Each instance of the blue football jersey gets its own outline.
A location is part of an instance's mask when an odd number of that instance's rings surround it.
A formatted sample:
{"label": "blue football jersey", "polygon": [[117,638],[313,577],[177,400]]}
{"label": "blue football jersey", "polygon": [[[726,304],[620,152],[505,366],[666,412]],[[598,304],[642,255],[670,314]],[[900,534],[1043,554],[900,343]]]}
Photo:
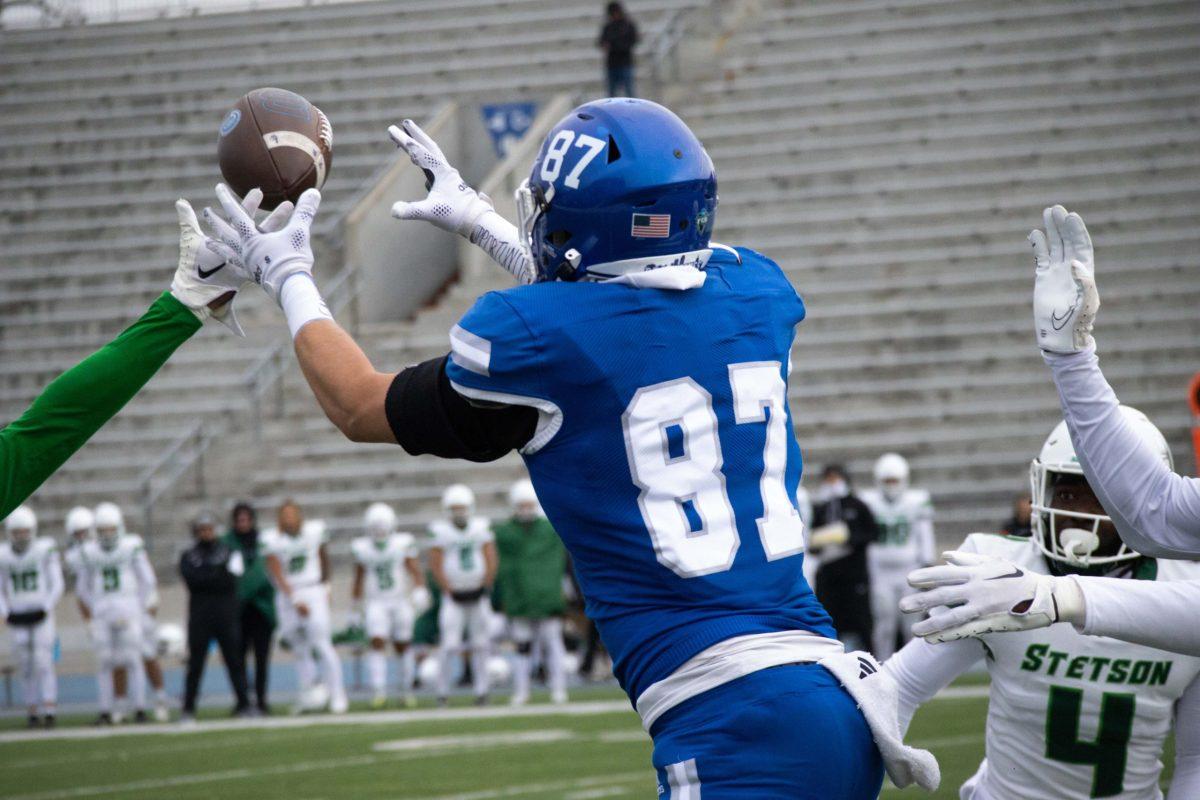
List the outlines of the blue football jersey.
{"label": "blue football jersey", "polygon": [[632,700],[703,649],[734,636],[804,629],[833,639],[831,621],[802,576],[803,528],[794,499],[803,466],[785,395],[794,328],[806,315],[803,303],[776,263],[751,250],[717,248],[708,263],[703,286],[683,291],[604,283],[542,283],[485,294],[452,330],[447,375],[457,392],[472,399],[537,407],[538,429],[522,452],[543,508],[571,554],[589,617],[595,621],[614,662],[614,673]]}

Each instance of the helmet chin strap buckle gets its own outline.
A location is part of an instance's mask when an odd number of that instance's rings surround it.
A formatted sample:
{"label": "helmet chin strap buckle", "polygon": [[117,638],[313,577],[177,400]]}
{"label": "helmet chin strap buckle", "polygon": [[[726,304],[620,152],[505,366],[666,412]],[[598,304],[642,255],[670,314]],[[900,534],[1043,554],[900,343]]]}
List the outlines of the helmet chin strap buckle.
{"label": "helmet chin strap buckle", "polygon": [[564,255],[565,260],[573,270],[578,268],[582,259],[582,254],[577,250],[573,248],[569,248]]}
{"label": "helmet chin strap buckle", "polygon": [[1071,527],[1063,530],[1059,535],[1059,540],[1069,560],[1086,565],[1091,555],[1098,549],[1100,542],[1098,535],[1094,531]]}

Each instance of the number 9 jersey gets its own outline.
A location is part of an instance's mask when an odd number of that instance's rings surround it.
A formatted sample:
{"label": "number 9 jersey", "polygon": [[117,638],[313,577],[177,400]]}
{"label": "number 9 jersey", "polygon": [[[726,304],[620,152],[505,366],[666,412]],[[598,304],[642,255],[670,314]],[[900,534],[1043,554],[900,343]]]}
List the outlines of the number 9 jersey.
{"label": "number 9 jersey", "polygon": [[[802,467],[786,397],[790,350],[796,325],[805,317],[804,305],[778,266],[757,252],[714,245],[697,287],[654,288],[655,270],[605,282],[547,282],[486,294],[452,330],[446,374],[457,393],[475,402],[533,407],[539,415],[535,432],[521,450],[545,513],[570,551],[587,608],[613,658],[615,675],[633,700],[702,651],[736,637],[750,650],[784,636],[802,636],[837,648],[830,620],[802,576],[803,528],[794,499]],[[692,265],[667,265],[660,276],[692,273]]]}

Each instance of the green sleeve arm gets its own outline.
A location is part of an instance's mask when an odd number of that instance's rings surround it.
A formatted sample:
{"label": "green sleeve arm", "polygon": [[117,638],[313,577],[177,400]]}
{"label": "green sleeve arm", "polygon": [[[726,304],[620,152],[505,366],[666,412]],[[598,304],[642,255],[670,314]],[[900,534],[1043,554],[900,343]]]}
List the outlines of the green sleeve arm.
{"label": "green sleeve arm", "polygon": [[31,494],[139,391],[181,344],[193,335],[202,325],[196,315],[167,292],[154,302],[143,316],[112,341],[52,381],[22,416],[0,431],[0,518],[5,517]]}

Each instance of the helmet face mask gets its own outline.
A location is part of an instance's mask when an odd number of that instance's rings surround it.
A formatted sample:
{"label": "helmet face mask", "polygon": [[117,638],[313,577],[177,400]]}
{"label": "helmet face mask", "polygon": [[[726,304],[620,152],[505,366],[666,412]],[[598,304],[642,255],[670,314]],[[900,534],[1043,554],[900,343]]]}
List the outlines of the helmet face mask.
{"label": "helmet face mask", "polygon": [[456,484],[447,488],[443,493],[441,501],[442,508],[452,523],[460,528],[466,528],[474,511],[475,505],[475,497],[473,491],[468,487],[462,484]]}
{"label": "helmet face mask", "polygon": [[889,502],[895,502],[908,489],[910,472],[908,462],[903,457],[895,453],[885,453],[876,461],[873,471],[876,487]]}
{"label": "helmet face mask", "polygon": [[[1114,566],[1141,558],[1141,554],[1126,545],[1087,482],[1072,443],[1066,423],[1061,421],[1046,439],[1038,456],[1030,465],[1031,522],[1034,541],[1048,560],[1068,570],[1110,569]],[[1145,415],[1133,408],[1120,405],[1120,412],[1139,439],[1162,459],[1167,468],[1173,470],[1173,459],[1164,437]]]}
{"label": "helmet face mask", "polygon": [[515,518],[519,521],[528,523],[536,519],[541,513],[540,504],[532,484],[529,480],[522,480],[513,484],[509,493],[509,502]]}
{"label": "helmet face mask", "polygon": [[94,512],[94,521],[97,538],[103,548],[110,549],[116,545],[119,539],[125,532],[125,526],[122,512],[118,506],[110,502],[103,502],[98,505]]}
{"label": "helmet face mask", "polygon": [[364,514],[364,527],[368,535],[377,541],[383,541],[394,532],[396,525],[396,516],[391,507],[384,503],[374,503],[369,506]]}
{"label": "helmet face mask", "polygon": [[4,521],[5,531],[9,539],[11,548],[17,553],[23,553],[29,546],[37,532],[37,518],[33,511],[27,506],[17,506]]}

